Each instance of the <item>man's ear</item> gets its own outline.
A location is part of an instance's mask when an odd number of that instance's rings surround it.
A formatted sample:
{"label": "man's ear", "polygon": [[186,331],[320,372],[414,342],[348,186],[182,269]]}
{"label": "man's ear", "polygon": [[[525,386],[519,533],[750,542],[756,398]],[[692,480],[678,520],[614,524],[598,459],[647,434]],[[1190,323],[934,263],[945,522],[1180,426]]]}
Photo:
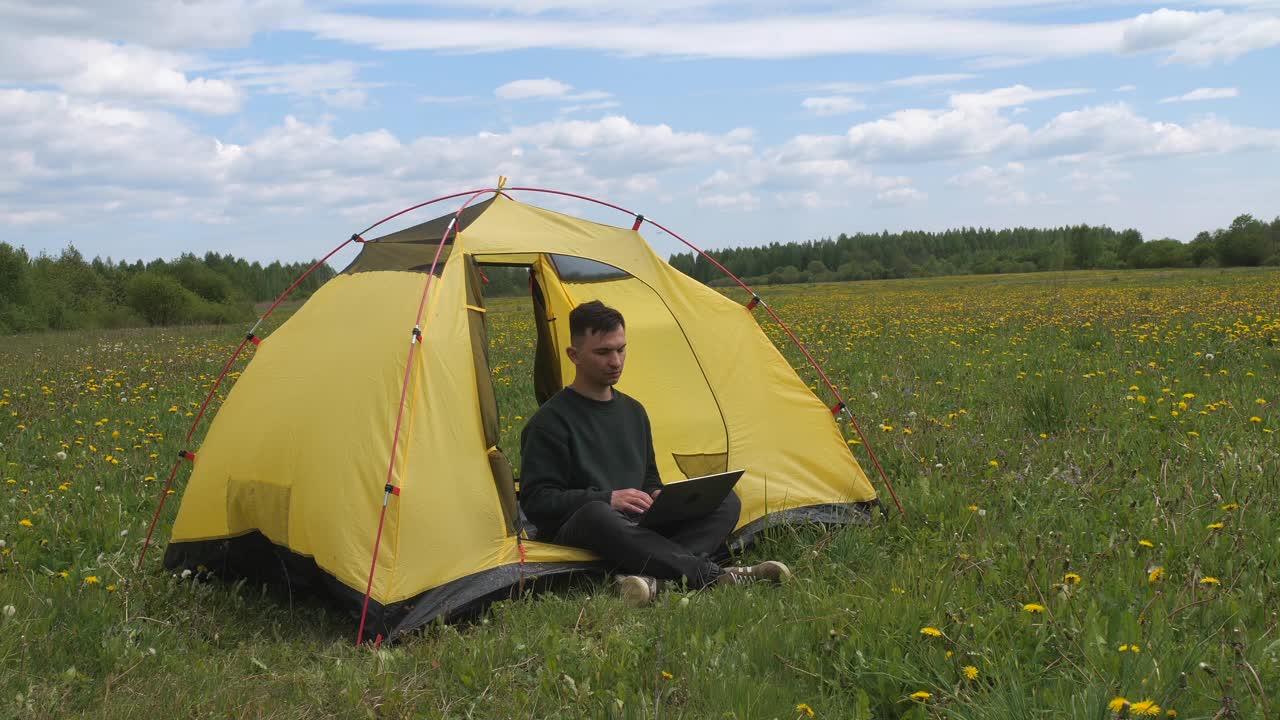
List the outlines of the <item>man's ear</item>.
{"label": "man's ear", "polygon": [[577,348],[570,344],[565,350],[567,356],[572,363],[576,366],[578,363],[578,353]]}

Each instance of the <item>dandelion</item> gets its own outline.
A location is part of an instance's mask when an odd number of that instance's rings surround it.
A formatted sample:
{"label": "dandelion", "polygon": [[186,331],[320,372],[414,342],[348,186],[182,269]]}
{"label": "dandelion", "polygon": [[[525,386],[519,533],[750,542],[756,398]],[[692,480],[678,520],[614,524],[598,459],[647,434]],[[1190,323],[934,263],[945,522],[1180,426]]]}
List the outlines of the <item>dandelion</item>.
{"label": "dandelion", "polygon": [[1140,539],[1138,542],[1139,545],[1146,548],[1154,548],[1154,544],[1150,540],[1144,539]]}
{"label": "dandelion", "polygon": [[69,572],[64,570],[65,571],[60,571],[57,573],[58,577],[64,579],[69,578],[70,574]]}
{"label": "dandelion", "polygon": [[931,698],[931,693],[924,691],[918,691],[911,694],[910,699],[922,702]]}
{"label": "dandelion", "polygon": [[96,576],[91,575],[84,578],[84,584],[91,585],[98,584],[101,580]]}
{"label": "dandelion", "polygon": [[969,680],[976,680],[979,675],[979,670],[975,666],[967,665],[962,668],[965,677]]}
{"label": "dandelion", "polygon": [[1068,585],[1078,585],[1081,581],[1081,576],[1075,573],[1066,573],[1063,578],[1063,582]]}
{"label": "dandelion", "polygon": [[1220,584],[1219,580],[1215,577],[1211,576],[1204,576],[1200,581],[1201,584],[1206,585],[1218,585]]}
{"label": "dandelion", "polygon": [[31,520],[27,518],[22,518],[18,524],[23,527],[29,528],[34,526]]}
{"label": "dandelion", "polygon": [[1118,649],[1119,652],[1125,652],[1140,653],[1140,646],[1135,643],[1133,644],[1121,644]]}
{"label": "dandelion", "polygon": [[811,718],[815,716],[815,712],[807,703],[800,703],[795,708],[796,712]]}
{"label": "dandelion", "polygon": [[1224,527],[1224,523],[1220,522],[1215,522],[1207,525],[1205,529],[1214,530],[1219,530]]}
{"label": "dandelion", "polygon": [[55,458],[60,461],[65,461],[67,458],[67,453],[61,450],[55,453]]}
{"label": "dandelion", "polygon": [[1149,699],[1140,702],[1132,703],[1130,707],[1131,714],[1135,716],[1158,716],[1161,712],[1161,707],[1154,701]]}
{"label": "dandelion", "polygon": [[1267,400],[1263,398],[1258,398],[1255,400],[1255,404],[1260,405],[1265,405],[1267,404]]}
{"label": "dandelion", "polygon": [[1238,509],[1239,505],[1233,502],[1232,503],[1228,503],[1221,506],[1222,511],[1233,511]]}
{"label": "dandelion", "polygon": [[1263,422],[1261,418],[1257,416],[1253,416],[1248,420],[1252,423],[1256,423],[1255,424]]}
{"label": "dandelion", "polygon": [[663,678],[669,680],[674,678],[673,674],[665,670],[660,673]]}
{"label": "dandelion", "polygon": [[116,591],[117,590],[117,586],[113,584],[110,584],[105,587],[106,591],[110,593],[112,593]]}
{"label": "dandelion", "polygon": [[1108,708],[1114,712],[1120,712],[1129,706],[1129,702],[1126,698],[1117,696],[1108,703]]}
{"label": "dandelion", "polygon": [[1036,603],[1029,603],[1022,606],[1023,611],[1032,614],[1043,613],[1047,610],[1044,606]]}
{"label": "dandelion", "polygon": [[920,634],[930,637],[942,637],[943,633],[938,629],[934,627],[927,626],[920,629]]}
{"label": "dandelion", "polygon": [[988,462],[988,466],[995,467],[999,467],[999,463],[997,460],[993,459]]}
{"label": "dandelion", "polygon": [[3,613],[5,617],[13,617],[16,613],[16,608],[12,605],[5,605],[3,609]]}
{"label": "dandelion", "polygon": [[967,509],[972,512],[975,512],[979,510],[979,506],[970,504]]}
{"label": "dandelion", "polygon": [[1164,578],[1165,572],[1163,567],[1157,566],[1148,573],[1148,579],[1149,583],[1154,583],[1159,582]]}

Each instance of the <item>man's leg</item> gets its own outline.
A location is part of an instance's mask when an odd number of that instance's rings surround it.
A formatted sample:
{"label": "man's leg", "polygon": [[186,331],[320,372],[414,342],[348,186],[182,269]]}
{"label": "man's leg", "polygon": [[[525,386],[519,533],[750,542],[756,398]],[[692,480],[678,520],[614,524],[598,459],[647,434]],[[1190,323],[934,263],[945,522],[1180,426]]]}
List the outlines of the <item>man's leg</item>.
{"label": "man's leg", "polygon": [[703,517],[688,521],[670,527],[656,528],[658,532],[695,555],[710,556],[720,548],[738,523],[741,511],[741,502],[736,493],[730,492],[717,508]]}
{"label": "man's leg", "polygon": [[663,579],[684,580],[690,587],[699,588],[713,582],[720,573],[719,566],[702,556],[654,531],[639,526],[605,503],[597,501],[588,503],[574,513],[561,528],[554,539],[555,543],[593,550],[621,572],[652,576]]}

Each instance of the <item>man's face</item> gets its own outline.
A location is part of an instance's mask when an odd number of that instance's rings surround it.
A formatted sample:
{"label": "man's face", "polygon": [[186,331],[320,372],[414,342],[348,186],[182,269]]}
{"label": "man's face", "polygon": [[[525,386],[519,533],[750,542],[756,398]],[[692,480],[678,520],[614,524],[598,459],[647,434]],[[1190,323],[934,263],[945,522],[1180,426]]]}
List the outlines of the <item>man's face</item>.
{"label": "man's face", "polygon": [[599,387],[612,386],[619,381],[626,358],[626,341],[625,328],[620,327],[613,331],[605,333],[587,333],[574,345],[567,349],[568,356],[575,366],[579,377],[591,384]]}

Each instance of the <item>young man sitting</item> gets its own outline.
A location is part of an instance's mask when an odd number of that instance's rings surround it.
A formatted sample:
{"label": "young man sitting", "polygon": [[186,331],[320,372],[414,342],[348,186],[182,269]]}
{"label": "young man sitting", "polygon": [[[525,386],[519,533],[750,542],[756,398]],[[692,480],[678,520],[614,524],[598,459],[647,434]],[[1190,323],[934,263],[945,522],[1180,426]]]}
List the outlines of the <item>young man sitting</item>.
{"label": "young man sitting", "polygon": [[627,603],[640,606],[655,599],[659,580],[681,581],[694,589],[716,584],[735,584],[757,580],[780,582],[790,577],[790,570],[777,560],[748,567],[723,567],[709,559],[737,525],[742,503],[732,491],[718,507],[705,516],[670,527],[642,528],[635,521],[662,491],[648,416],[640,402],[616,390],[626,358],[625,321],[620,313],[596,300],[578,306],[569,314],[571,345],[565,352],[577,370],[573,383],[553,396],[531,417],[522,434],[521,506],[543,540],[592,550],[623,575],[618,584]]}

